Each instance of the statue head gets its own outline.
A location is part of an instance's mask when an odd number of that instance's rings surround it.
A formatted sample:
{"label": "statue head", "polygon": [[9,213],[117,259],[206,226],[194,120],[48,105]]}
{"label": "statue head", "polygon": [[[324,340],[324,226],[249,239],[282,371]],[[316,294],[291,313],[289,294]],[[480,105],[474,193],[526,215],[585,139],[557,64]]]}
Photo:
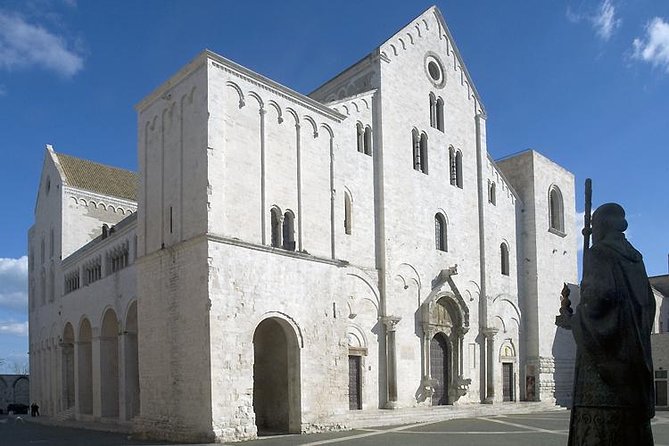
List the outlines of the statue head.
{"label": "statue head", "polygon": [[614,233],[622,234],[627,228],[628,224],[625,218],[625,211],[618,203],[607,203],[598,207],[592,216],[592,231],[593,243],[603,239],[607,234]]}

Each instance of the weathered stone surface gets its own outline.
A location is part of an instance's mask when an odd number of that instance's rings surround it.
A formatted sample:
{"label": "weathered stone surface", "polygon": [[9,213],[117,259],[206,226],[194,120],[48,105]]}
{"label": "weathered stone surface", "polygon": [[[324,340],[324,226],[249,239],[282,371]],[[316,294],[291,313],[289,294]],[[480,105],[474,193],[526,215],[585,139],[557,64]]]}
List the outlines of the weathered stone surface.
{"label": "weathered stone surface", "polygon": [[[365,410],[432,405],[435,392],[441,392],[443,402],[460,405],[526,399],[528,377],[535,379],[536,399],[552,400],[557,357],[552,315],[562,283],[576,281],[573,174],[532,150],[495,163],[488,155],[485,112],[439,10],[430,8],[368,57],[306,97],[211,52],[204,52],[138,105],[139,190],[137,203],[122,203],[112,197],[99,197],[138,214],[120,223],[109,211],[82,211],[64,188],[46,197],[40,188],[35,224],[31,230],[31,365],[35,375],[34,393],[49,415],[66,411],[64,383],[71,377],[61,345],[73,345],[77,418],[98,420],[110,405],[99,389],[118,372],[119,420],[132,420],[136,432],[179,441],[241,440],[256,437],[259,428],[299,432],[338,429],[353,403]],[[55,234],[54,281],[41,277],[40,242],[53,226]],[[100,280],[66,293],[75,270],[83,274],[98,259],[104,260]],[[422,171],[413,167],[412,129],[428,138]],[[549,231],[550,192],[559,189],[562,231]],[[113,272],[107,259],[127,242],[128,266]],[[57,154],[48,151],[43,174],[58,188]],[[118,337],[103,335],[103,317],[112,308],[118,320]],[[257,379],[272,362],[277,368],[277,385],[262,387]],[[442,124],[430,123],[429,95],[443,103]],[[349,356],[359,357],[359,388],[349,388]],[[263,418],[269,407],[255,395],[283,395],[267,405],[283,413],[270,423]],[[358,125],[371,131],[371,153],[358,150]],[[110,236],[79,248],[99,234],[102,224],[117,225]],[[55,283],[54,298],[40,302],[41,286]],[[272,213],[294,226],[272,231]],[[446,242],[438,247],[434,230],[439,217]],[[286,357],[256,357],[270,345]],[[117,362],[112,361],[107,342],[119,343]],[[357,390],[359,401],[349,401],[349,391]],[[91,191],[75,191],[83,197],[90,203]],[[431,76],[430,67],[440,69],[438,81]],[[287,243],[271,243],[282,236]]]}

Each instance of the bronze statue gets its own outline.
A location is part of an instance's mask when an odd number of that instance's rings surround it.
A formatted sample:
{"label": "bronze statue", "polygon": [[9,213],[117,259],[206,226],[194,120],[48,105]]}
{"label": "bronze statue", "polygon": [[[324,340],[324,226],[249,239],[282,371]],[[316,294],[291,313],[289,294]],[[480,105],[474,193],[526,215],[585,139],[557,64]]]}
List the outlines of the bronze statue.
{"label": "bronze statue", "polygon": [[627,227],[624,210],[619,204],[609,203],[599,207],[592,216],[592,247],[587,246],[590,233],[587,208],[586,213],[585,244],[580,303],[573,314],[568,305],[568,295],[563,294],[563,304],[555,324],[572,331],[577,347],[572,408],[568,445],[654,445],[650,422],[655,412],[653,372],[650,338],[655,312],[655,303],[641,255],[626,239],[623,233]]}

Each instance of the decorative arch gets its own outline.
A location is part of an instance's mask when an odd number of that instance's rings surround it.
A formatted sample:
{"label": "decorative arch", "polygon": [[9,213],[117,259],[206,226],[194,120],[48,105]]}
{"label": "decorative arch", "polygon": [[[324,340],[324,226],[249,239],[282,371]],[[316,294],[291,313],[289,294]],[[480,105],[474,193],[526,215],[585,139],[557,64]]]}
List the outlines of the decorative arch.
{"label": "decorative arch", "polygon": [[277,114],[277,120],[280,125],[283,121],[283,115],[282,110],[278,103],[272,100],[268,100],[268,106],[274,108]]}
{"label": "decorative arch", "polygon": [[286,107],[285,112],[286,110],[286,114],[290,115],[294,120],[294,124],[297,125],[301,124],[300,123],[299,115],[295,110],[290,107]]}
{"label": "decorative arch", "polygon": [[[362,298],[371,302],[375,308],[378,314],[379,307],[380,303],[380,294],[377,287],[372,280],[365,274],[361,272],[359,273],[351,271],[346,273],[347,276],[354,278],[360,281],[371,293]],[[355,310],[352,309],[352,305],[349,298],[349,309],[352,310],[350,314],[356,314]],[[372,298],[369,297],[370,294]]]}
{"label": "decorative arch", "polygon": [[[239,103],[239,107],[240,109],[244,107],[245,103],[244,95],[242,89],[235,83],[231,81],[227,81],[225,86],[231,87],[238,95]],[[259,101],[261,105],[262,107],[262,101]],[[260,99],[257,96],[256,94],[256,99]]]}
{"label": "decorative arch", "polygon": [[307,115],[306,114],[303,118],[303,119],[311,124],[313,131],[313,137],[316,138],[318,137],[318,127],[315,121],[311,116]]}
{"label": "decorative arch", "polygon": [[[257,103],[260,110],[264,110],[265,105],[263,100],[261,96],[257,93],[253,91],[249,91],[248,96],[256,100]],[[240,108],[242,108],[241,105]]]}
{"label": "decorative arch", "polygon": [[[325,130],[328,134],[330,138],[330,139],[334,139],[335,134],[334,133],[333,129],[327,124],[326,123],[322,123],[320,127],[321,128]],[[319,136],[318,135],[318,132],[316,131],[315,137]]]}
{"label": "decorative arch", "polygon": [[356,324],[349,322],[347,325],[347,337],[349,349],[350,348],[366,349],[368,347],[368,343],[367,338],[362,328]]}

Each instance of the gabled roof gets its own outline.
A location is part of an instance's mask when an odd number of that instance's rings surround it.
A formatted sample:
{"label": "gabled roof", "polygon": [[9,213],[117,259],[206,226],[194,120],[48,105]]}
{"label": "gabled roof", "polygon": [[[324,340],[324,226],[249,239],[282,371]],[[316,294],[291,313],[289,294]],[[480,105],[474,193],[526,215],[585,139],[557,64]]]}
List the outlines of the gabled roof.
{"label": "gabled roof", "polygon": [[409,33],[413,33],[419,21],[425,23],[425,18],[432,17],[436,20],[440,37],[447,39],[449,48],[453,53],[457,61],[457,70],[461,71],[474,97],[477,104],[484,116],[487,115],[479,94],[469,73],[460,52],[440,10],[436,5],[432,5],[418,16],[401,28],[389,38],[384,41],[366,56],[319,86],[308,95],[312,97],[319,97],[319,94],[329,85],[334,82],[339,78],[345,78],[365,69],[370,63],[378,58],[389,61],[389,54],[381,50],[383,49],[400,38],[405,36]]}
{"label": "gabled roof", "polygon": [[54,152],[64,175],[63,181],[69,186],[80,189],[86,190],[104,195],[112,196],[133,201],[137,201],[138,178],[136,173],[128,170],[109,166],[64,154]]}

